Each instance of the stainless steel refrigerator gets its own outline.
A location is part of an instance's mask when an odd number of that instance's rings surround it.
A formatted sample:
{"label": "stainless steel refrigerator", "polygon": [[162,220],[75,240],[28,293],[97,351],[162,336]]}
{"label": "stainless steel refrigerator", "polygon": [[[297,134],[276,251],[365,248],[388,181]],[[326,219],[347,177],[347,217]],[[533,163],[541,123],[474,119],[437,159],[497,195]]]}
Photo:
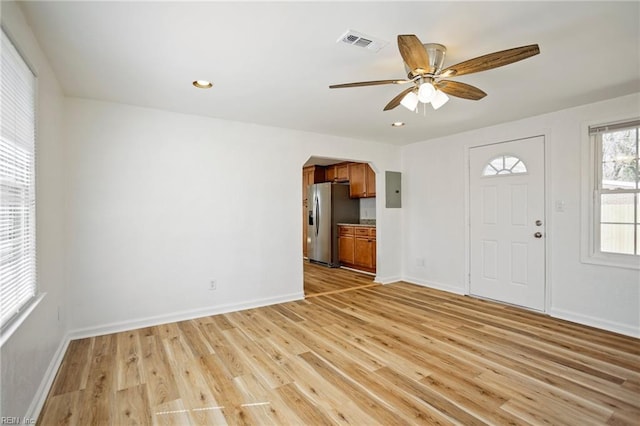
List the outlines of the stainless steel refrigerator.
{"label": "stainless steel refrigerator", "polygon": [[349,199],[349,185],[341,183],[320,183],[309,185],[308,190],[309,209],[308,214],[308,236],[307,240],[308,248],[308,257],[310,261],[323,263],[333,267],[339,267],[337,223],[358,223],[360,206],[359,199]]}

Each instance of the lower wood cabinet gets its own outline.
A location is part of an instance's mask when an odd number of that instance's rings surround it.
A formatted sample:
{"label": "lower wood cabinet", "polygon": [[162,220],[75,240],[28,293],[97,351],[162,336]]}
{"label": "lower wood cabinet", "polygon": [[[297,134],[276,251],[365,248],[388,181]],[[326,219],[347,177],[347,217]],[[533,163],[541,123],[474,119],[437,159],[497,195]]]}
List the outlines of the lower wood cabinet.
{"label": "lower wood cabinet", "polygon": [[339,261],[345,266],[370,272],[376,272],[376,228],[367,226],[357,226],[339,225]]}
{"label": "lower wood cabinet", "polygon": [[339,226],[338,238],[339,256],[339,262],[347,264],[353,264],[355,259],[355,246],[354,231],[354,227],[350,226]]}

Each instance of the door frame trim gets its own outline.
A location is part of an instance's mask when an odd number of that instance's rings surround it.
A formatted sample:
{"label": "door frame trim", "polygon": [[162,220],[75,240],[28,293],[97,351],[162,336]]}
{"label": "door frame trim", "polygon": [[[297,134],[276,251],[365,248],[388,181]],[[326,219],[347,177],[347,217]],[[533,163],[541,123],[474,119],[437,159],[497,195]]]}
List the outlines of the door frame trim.
{"label": "door frame trim", "polygon": [[474,148],[511,142],[515,142],[538,137],[542,137],[543,148],[544,180],[543,186],[544,194],[544,212],[546,224],[545,229],[545,243],[544,264],[545,268],[544,281],[544,307],[542,312],[548,313],[552,305],[551,292],[551,243],[550,236],[552,228],[552,217],[550,193],[551,183],[551,168],[550,159],[548,154],[547,143],[549,139],[550,131],[541,132],[541,133],[518,137],[508,138],[497,141],[491,141],[487,140],[467,143],[464,146],[464,178],[465,182],[464,193],[465,215],[464,219],[465,239],[465,267],[464,290],[464,295],[471,295],[470,288],[471,255],[470,257],[471,245],[470,221],[471,217],[470,206],[470,150]]}

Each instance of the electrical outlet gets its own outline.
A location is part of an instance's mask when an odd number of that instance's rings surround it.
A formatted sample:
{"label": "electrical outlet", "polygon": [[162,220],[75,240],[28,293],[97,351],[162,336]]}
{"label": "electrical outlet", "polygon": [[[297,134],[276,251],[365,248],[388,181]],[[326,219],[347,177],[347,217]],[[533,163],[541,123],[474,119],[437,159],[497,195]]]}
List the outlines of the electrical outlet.
{"label": "electrical outlet", "polygon": [[217,280],[211,280],[209,284],[209,290],[213,291],[217,289]]}

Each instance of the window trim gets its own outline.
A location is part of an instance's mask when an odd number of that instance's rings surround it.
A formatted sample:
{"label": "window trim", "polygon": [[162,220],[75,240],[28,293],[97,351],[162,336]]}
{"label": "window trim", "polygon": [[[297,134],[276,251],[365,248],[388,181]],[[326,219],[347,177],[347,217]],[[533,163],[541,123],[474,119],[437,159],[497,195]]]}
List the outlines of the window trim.
{"label": "window trim", "polygon": [[596,149],[600,147],[595,136],[589,131],[594,128],[608,128],[612,130],[616,129],[618,125],[637,122],[640,117],[631,117],[624,119],[618,118],[607,121],[601,120],[583,123],[581,130],[581,159],[582,171],[581,230],[580,259],[582,263],[640,270],[640,256],[618,253],[603,252],[599,250],[599,238],[600,212],[595,208],[601,204],[594,199],[599,195],[598,187],[601,174],[597,162],[600,156]]}

